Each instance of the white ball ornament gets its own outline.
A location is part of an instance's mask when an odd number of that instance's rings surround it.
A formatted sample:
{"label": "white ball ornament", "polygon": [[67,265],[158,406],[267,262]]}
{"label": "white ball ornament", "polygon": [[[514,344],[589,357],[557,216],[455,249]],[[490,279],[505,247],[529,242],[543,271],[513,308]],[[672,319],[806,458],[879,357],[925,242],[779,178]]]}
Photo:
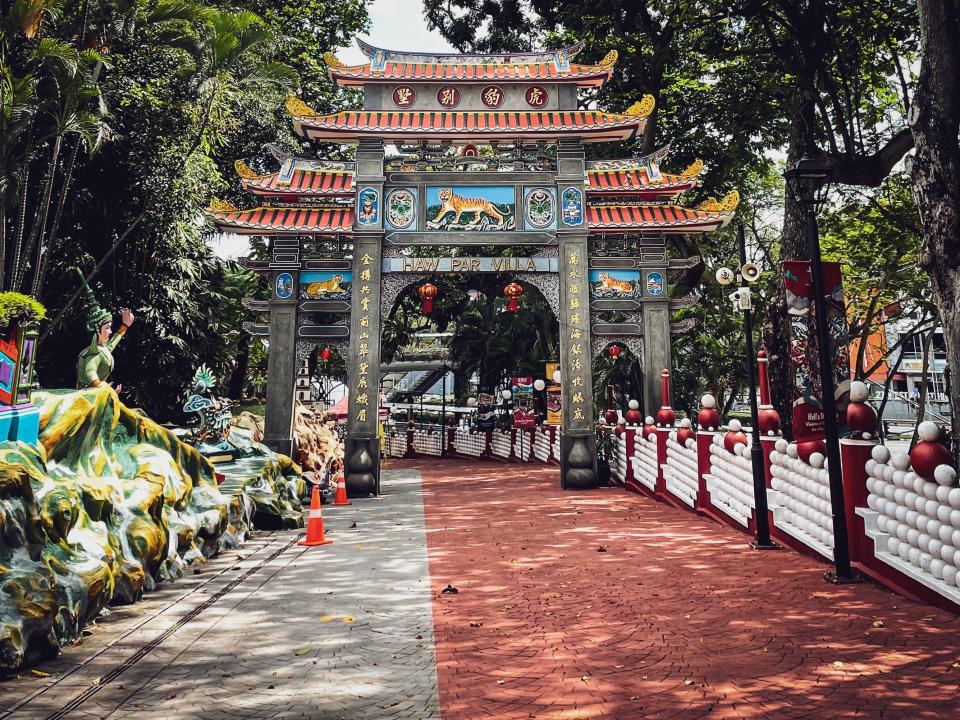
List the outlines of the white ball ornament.
{"label": "white ball ornament", "polygon": [[913,546],[917,546],[920,535],[919,531],[907,524],[906,541]]}
{"label": "white ball ornament", "polygon": [[926,502],[927,502],[926,498],[921,495],[914,494],[915,499],[913,505],[917,512],[923,514],[925,513]]}
{"label": "white ball ornament", "polygon": [[889,519],[884,515],[879,515],[876,519],[876,525],[878,529],[882,532],[886,533],[888,529],[888,525]]}
{"label": "white ball ornament", "polygon": [[916,544],[919,549],[923,552],[929,552],[929,545],[931,541],[931,537],[927,534],[925,532],[921,532],[918,536]]}
{"label": "white ball ornament", "polygon": [[909,529],[907,525],[903,523],[897,524],[896,533],[897,538],[903,542],[908,542],[908,537]]}
{"label": "white ball ornament", "polygon": [[900,542],[895,536],[892,536],[887,539],[887,550],[892,554],[897,554]]}
{"label": "white ball ornament", "polygon": [[930,566],[933,558],[931,557],[929,553],[921,553],[920,558],[920,567],[924,570],[928,572],[930,571]]}
{"label": "white ball ornament", "polygon": [[653,425],[654,423],[654,419],[653,417],[648,415],[645,419],[645,424],[649,425]]}
{"label": "white ball ornament", "polygon": [[877,465],[876,461],[871,458],[865,464],[865,470],[868,476],[873,476]]}
{"label": "white ball ornament", "polygon": [[854,381],[850,383],[849,390],[849,399],[853,402],[865,402],[869,396],[869,389],[867,385],[861,381]]}
{"label": "white ball ornament", "polygon": [[798,452],[797,447],[795,443],[789,443],[786,449],[787,456],[793,459],[798,458]]}
{"label": "white ball ornament", "polygon": [[904,560],[908,560],[911,547],[906,543],[901,543],[898,548],[898,554],[900,558]]}
{"label": "white ball ornament", "polygon": [[955,509],[960,509],[960,488],[952,488],[949,492],[947,501],[950,506]]}
{"label": "white ball ornament", "polygon": [[934,557],[930,565],[930,571],[933,576],[939,579],[943,579],[943,571],[944,565],[943,561],[935,557]]}
{"label": "white ball ornament", "polygon": [[922,494],[925,481],[910,470],[905,479],[905,485],[913,488],[916,493]]}
{"label": "white ball ornament", "polygon": [[910,460],[909,455],[905,452],[897,452],[892,455],[891,462],[895,469],[906,471],[910,466]]}
{"label": "white ball ornament", "polygon": [[937,518],[937,512],[940,506],[941,505],[934,500],[929,499],[925,501],[924,514],[929,517],[935,519]]}
{"label": "white ball ornament", "polygon": [[822,453],[816,452],[811,454],[809,459],[810,465],[815,468],[819,468],[824,467],[825,457]]}
{"label": "white ball ornament", "polygon": [[960,569],[960,549],[955,549],[952,564]]}
{"label": "white ball ornament", "polygon": [[911,564],[918,565],[920,556],[921,555],[920,550],[915,547],[911,547],[908,552],[908,560]]}
{"label": "white ball ornament", "polygon": [[936,500],[936,491],[939,486],[935,483],[928,482],[924,481],[923,489],[923,493],[925,497],[931,500]]}
{"label": "white ball ornament", "polygon": [[951,545],[944,545],[941,549],[940,557],[947,564],[952,566],[955,549]]}
{"label": "white ball ornament", "polygon": [[634,410],[640,409],[639,408],[639,402],[635,399],[631,399],[628,403],[628,405],[629,409]]}
{"label": "white ball ornament", "polygon": [[960,529],[960,510],[952,509],[951,508],[949,516],[949,521],[951,525],[955,528]]}
{"label": "white ball ornament", "polygon": [[952,536],[952,532],[953,530],[951,526],[947,524],[942,524],[938,530],[938,536],[941,542],[948,544],[950,543]]}
{"label": "white ball ornament", "polygon": [[917,520],[917,528],[920,532],[924,533],[928,532],[928,524],[930,519],[927,515],[923,514],[919,514]]}
{"label": "white ball ornament", "polygon": [[954,566],[949,564],[945,564],[942,573],[944,582],[951,586],[956,585],[957,575],[957,568]]}
{"label": "white ball ornament", "polygon": [[934,469],[934,479],[940,486],[956,486],[957,472],[951,465],[941,464]]}
{"label": "white ball ornament", "polygon": [[871,454],[873,460],[880,464],[884,464],[888,462],[890,458],[890,453],[889,449],[881,445],[877,445],[872,449]]}
{"label": "white ball ornament", "polygon": [[935,497],[937,502],[943,505],[947,505],[949,496],[949,490],[951,489],[943,485],[935,485]]}
{"label": "white ball ornament", "polygon": [[899,505],[903,505],[906,496],[906,492],[903,488],[899,488],[895,487],[894,492],[894,501]]}
{"label": "white ball ornament", "polygon": [[711,409],[716,407],[716,398],[711,394],[704,394],[701,398],[701,407]]}
{"label": "white ball ornament", "polygon": [[[877,496],[873,494],[869,494],[867,500],[868,507],[872,510],[878,511],[878,500],[881,500]],[[774,487],[775,490],[779,488]]]}
{"label": "white ball ornament", "polygon": [[775,449],[777,452],[782,454],[786,452],[787,447],[789,443],[785,439],[781,438],[775,442]]}
{"label": "white ball ornament", "polygon": [[949,506],[945,505],[940,505],[937,510],[937,518],[940,522],[946,524],[949,528],[950,518],[950,514],[952,510]]}
{"label": "white ball ornament", "polygon": [[920,423],[917,429],[917,433],[919,438],[924,441],[935,441],[939,439],[940,433],[939,427],[934,423],[930,421],[925,421]]}

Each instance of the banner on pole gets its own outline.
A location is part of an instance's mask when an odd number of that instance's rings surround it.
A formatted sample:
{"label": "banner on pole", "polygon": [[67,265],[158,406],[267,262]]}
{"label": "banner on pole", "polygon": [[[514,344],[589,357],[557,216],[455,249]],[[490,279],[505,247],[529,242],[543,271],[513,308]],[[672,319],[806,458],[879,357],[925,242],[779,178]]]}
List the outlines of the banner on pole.
{"label": "banner on pole", "polygon": [[477,403],[477,417],[475,425],[476,429],[482,431],[494,430],[496,420],[495,411],[496,398],[492,387],[488,386],[481,386],[478,388]]}
{"label": "banner on pole", "polygon": [[533,400],[533,376],[513,376],[511,380],[511,387],[514,410],[513,411],[513,428],[536,428],[537,416]]}
{"label": "banner on pole", "polygon": [[[796,442],[819,440],[825,438],[825,421],[822,405],[822,390],[813,285],[809,261],[787,260],[782,263],[786,294],[787,311],[790,319],[791,398],[793,435]],[[838,413],[838,424],[845,425],[845,407],[850,381],[848,334],[845,312],[841,268],[839,263],[823,261],[822,266],[826,299],[826,310],[832,362],[832,374]]]}

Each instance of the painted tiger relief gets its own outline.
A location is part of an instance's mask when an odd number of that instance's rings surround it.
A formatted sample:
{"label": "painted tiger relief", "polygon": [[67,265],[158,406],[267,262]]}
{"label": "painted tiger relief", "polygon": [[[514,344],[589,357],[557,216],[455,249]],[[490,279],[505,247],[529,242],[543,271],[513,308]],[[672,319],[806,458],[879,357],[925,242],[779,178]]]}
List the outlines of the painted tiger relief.
{"label": "painted tiger relief", "polygon": [[307,287],[306,294],[311,297],[317,297],[331,293],[339,293],[345,291],[341,284],[344,278],[343,274],[335,274],[328,280],[310,283]]}
{"label": "painted tiger relief", "polygon": [[504,215],[488,200],[481,198],[465,198],[458,195],[449,188],[443,188],[438,191],[438,197],[441,202],[440,210],[432,222],[439,222],[449,211],[456,213],[452,224],[459,224],[460,218],[463,213],[474,213],[475,217],[468,225],[477,225],[481,220],[482,214],[486,214],[501,224],[504,220]]}
{"label": "painted tiger relief", "polygon": [[599,280],[599,290],[608,290],[623,294],[632,294],[634,291],[634,284],[628,281],[618,279],[611,277],[608,273],[600,272],[598,276]]}

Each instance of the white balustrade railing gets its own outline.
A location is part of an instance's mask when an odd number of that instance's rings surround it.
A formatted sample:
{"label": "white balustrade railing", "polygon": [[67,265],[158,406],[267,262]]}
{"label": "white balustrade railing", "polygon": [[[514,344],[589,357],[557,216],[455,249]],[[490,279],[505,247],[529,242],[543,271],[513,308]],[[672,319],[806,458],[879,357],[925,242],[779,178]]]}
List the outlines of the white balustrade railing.
{"label": "white balustrade railing", "polygon": [[535,431],[533,447],[533,456],[539,461],[545,463],[549,462],[551,455],[551,434],[549,430],[541,427]]}
{"label": "white balustrade railing", "polygon": [[515,434],[513,446],[515,457],[524,462],[529,462],[532,454],[533,446],[533,442],[531,434],[527,430],[518,429]]}
{"label": "white balustrade railing", "polygon": [[625,431],[618,436],[615,431],[612,434],[612,442],[611,455],[609,462],[611,477],[622,483],[625,481],[627,474],[627,464],[628,460],[627,443],[627,434]]}
{"label": "white balustrade railing", "polygon": [[473,457],[480,457],[485,453],[486,447],[486,434],[481,432],[474,432],[468,429],[462,428],[458,428],[455,433],[454,442],[454,449],[457,453]]}
{"label": "white balustrade railing", "polygon": [[633,466],[633,476],[636,481],[651,491],[655,491],[658,477],[658,468],[657,445],[655,435],[651,432],[652,440],[642,437],[642,432],[639,428],[635,434],[634,451],[631,461]]}
{"label": "white balustrade railing", "polygon": [[723,445],[723,436],[717,435],[710,446],[711,462],[711,473],[704,476],[711,503],[741,525],[747,528],[754,508],[752,468],[746,446],[741,446],[744,455],[729,453]]}
{"label": "white balustrade railing", "polygon": [[868,508],[856,508],[857,514],[863,517],[866,535],[873,540],[876,558],[955,603],[960,604],[960,489],[924,480],[911,470],[909,456],[904,452],[890,453],[886,447],[878,446],[873,449],[873,458],[866,463]]}
{"label": "white balustrade railing", "polygon": [[422,432],[418,430],[414,432],[413,443],[413,449],[417,454],[433,456],[440,456],[442,449],[442,436],[441,431],[427,432]]}
{"label": "white balustrade railing", "polygon": [[407,435],[406,430],[397,430],[389,432],[386,438],[385,449],[388,458],[398,458],[402,457],[406,454],[407,446]]}
{"label": "white balustrade railing", "polygon": [[694,438],[688,439],[686,446],[681,446],[677,440],[676,432],[671,432],[666,444],[667,450],[667,462],[662,465],[662,469],[666,490],[692,508],[695,504],[699,487],[699,475],[696,442]]}
{"label": "white balustrade railing", "polygon": [[511,455],[512,439],[512,433],[508,430],[493,430],[491,440],[491,453],[496,457],[503,459],[509,459]]}
{"label": "white balustrade railing", "polygon": [[809,547],[828,559],[833,560],[834,537],[828,472],[822,454],[816,453],[811,456],[811,462],[807,463],[797,455],[796,445],[788,444],[786,440],[780,438],[771,454],[771,487],[768,491],[768,506],[773,514],[773,524],[780,531]]}
{"label": "white balustrade railing", "polygon": [[551,447],[552,459],[557,462],[559,462],[561,457],[560,440],[562,434],[562,430],[558,429],[554,433],[554,437],[553,442]]}

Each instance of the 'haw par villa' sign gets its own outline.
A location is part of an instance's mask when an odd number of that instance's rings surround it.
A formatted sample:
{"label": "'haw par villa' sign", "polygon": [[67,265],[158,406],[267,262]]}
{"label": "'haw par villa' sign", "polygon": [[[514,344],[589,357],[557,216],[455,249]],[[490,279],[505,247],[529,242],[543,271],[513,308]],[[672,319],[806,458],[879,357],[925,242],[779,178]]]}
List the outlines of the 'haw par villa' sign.
{"label": "'haw par villa' sign", "polygon": [[[214,200],[207,212],[223,231],[265,236],[269,241],[269,257],[246,265],[268,276],[274,292],[269,303],[247,302],[254,312],[268,314],[269,320],[245,324],[247,331],[270,338],[265,441],[277,450],[291,453],[296,363],[322,343],[338,349],[347,359],[350,391],[345,481],[352,496],[375,491],[379,469],[378,412],[381,322],[403,289],[441,273],[500,273],[540,289],[560,321],[562,415],[561,484],[570,488],[589,487],[597,481],[591,361],[614,342],[631,350],[643,369],[645,408],[660,406],[659,370],[671,367],[671,309],[691,301],[669,297],[669,273],[696,261],[667,258],[666,236],[709,232],[729,223],[739,199],[735,191],[692,208],[679,204],[680,195],[696,186],[703,167],[699,160],[678,175],[660,171],[669,147],[643,157],[587,162],[585,143],[630,141],[642,135],[655,100],[647,95],[620,113],[578,108],[578,91],[598,88],[612,77],[618,57],[614,50],[594,64],[576,64],[582,45],[539,53],[442,55],[385,50],[359,42],[369,62],[347,67],[329,52],[324,56],[331,79],[342,87],[363,90],[363,109],[321,115],[295,96],[286,100],[295,132],[307,140],[356,146],[356,162],[279,156],[279,171],[260,173],[237,161],[241,183],[261,203],[245,210]],[[510,256],[473,256],[470,249],[511,247]],[[447,249],[440,257],[417,257],[418,247]]]}

